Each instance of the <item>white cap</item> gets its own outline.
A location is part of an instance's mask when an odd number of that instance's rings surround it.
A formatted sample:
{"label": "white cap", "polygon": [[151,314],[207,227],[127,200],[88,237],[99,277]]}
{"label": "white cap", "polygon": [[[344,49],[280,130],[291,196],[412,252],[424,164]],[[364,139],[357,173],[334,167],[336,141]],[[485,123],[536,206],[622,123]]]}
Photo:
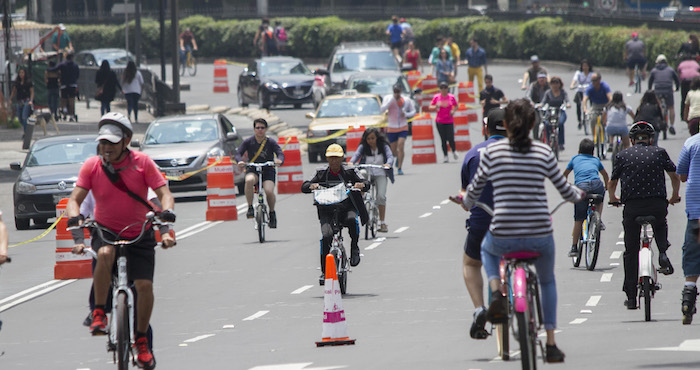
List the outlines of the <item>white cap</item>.
{"label": "white cap", "polygon": [[66,28],[64,24],[60,23],[58,26],[61,31],[66,30]]}
{"label": "white cap", "polygon": [[124,137],[123,132],[119,126],[112,124],[105,124],[99,129],[98,136],[96,141],[107,140],[115,144],[121,141]]}
{"label": "white cap", "polygon": [[667,62],[666,56],[663,54],[661,54],[657,56],[655,63],[658,64],[662,62]]}

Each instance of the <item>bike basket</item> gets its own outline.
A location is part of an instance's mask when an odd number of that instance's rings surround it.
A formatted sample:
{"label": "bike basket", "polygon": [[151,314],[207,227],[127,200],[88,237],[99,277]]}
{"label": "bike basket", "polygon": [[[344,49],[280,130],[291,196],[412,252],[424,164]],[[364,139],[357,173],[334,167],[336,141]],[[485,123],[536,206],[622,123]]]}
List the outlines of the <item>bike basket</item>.
{"label": "bike basket", "polygon": [[345,185],[341,183],[339,185],[329,188],[322,189],[318,189],[313,191],[314,196],[314,200],[319,204],[324,205],[330,205],[339,203],[343,201],[348,198],[347,191]]}

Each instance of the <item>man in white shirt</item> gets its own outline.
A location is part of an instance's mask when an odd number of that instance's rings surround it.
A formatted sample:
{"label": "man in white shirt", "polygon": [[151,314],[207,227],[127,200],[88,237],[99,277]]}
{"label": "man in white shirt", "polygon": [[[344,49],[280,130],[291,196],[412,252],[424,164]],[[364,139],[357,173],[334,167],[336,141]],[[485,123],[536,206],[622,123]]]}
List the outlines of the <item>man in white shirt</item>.
{"label": "man in white shirt", "polygon": [[406,97],[401,97],[401,86],[395,85],[393,89],[393,94],[385,96],[383,99],[381,108],[382,112],[387,112],[387,134],[392,152],[397,161],[398,175],[403,175],[402,166],[404,155],[404,147],[406,139],[408,135],[408,124],[407,120],[413,117],[416,113],[415,107],[411,99]]}

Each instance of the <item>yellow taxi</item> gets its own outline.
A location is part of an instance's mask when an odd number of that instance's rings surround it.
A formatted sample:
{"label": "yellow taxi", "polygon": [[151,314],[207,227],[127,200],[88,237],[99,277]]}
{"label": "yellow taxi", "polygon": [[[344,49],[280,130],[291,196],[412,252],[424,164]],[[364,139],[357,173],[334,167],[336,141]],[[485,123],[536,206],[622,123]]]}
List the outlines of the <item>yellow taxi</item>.
{"label": "yellow taxi", "polygon": [[346,148],[346,137],[344,133],[336,137],[333,133],[353,127],[366,126],[364,127],[379,126],[386,122],[386,114],[381,112],[381,102],[375,94],[359,93],[355,90],[344,90],[339,94],[326,97],[314,113],[307,113],[306,117],[312,120],[308,127],[307,136],[309,140],[308,149],[309,159],[312,163],[324,158],[325,149],[335,142]]}

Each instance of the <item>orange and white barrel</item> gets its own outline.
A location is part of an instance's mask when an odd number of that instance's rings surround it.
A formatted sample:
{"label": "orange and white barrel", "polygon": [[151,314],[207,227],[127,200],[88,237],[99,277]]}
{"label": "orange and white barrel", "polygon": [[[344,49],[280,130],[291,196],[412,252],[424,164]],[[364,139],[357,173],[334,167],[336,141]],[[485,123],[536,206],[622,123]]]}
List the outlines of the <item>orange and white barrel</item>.
{"label": "orange and white barrel", "polygon": [[292,194],[301,192],[301,185],[304,181],[302,167],[300,148],[299,142],[296,136],[290,137],[280,137],[278,143],[282,149],[285,159],[284,164],[277,169],[277,190],[279,194]]}
{"label": "orange and white barrel", "polygon": [[[236,193],[236,189],[234,181],[234,174],[233,165],[229,157],[224,157],[221,161],[207,170],[207,200],[206,221],[224,221],[237,220]],[[209,158],[209,165],[215,163],[216,158]]]}
{"label": "orange and white barrel", "polygon": [[[62,198],[56,208],[56,217],[60,219],[56,226],[56,263],[54,269],[54,279],[79,279],[92,277],[92,257],[87,254],[83,255],[73,254],[72,251],[74,244],[71,232],[67,230],[67,223],[68,217],[64,213],[66,210],[68,198]],[[85,236],[85,245],[90,246],[90,235],[88,229],[83,229]],[[64,218],[60,218],[62,214]]]}
{"label": "orange and white barrel", "polygon": [[431,116],[427,113],[423,113],[415,116],[412,127],[412,164],[428,164],[437,162]]}
{"label": "orange and white barrel", "polygon": [[213,93],[228,93],[229,91],[227,72],[227,66],[225,60],[216,60],[214,63],[214,78]]}

